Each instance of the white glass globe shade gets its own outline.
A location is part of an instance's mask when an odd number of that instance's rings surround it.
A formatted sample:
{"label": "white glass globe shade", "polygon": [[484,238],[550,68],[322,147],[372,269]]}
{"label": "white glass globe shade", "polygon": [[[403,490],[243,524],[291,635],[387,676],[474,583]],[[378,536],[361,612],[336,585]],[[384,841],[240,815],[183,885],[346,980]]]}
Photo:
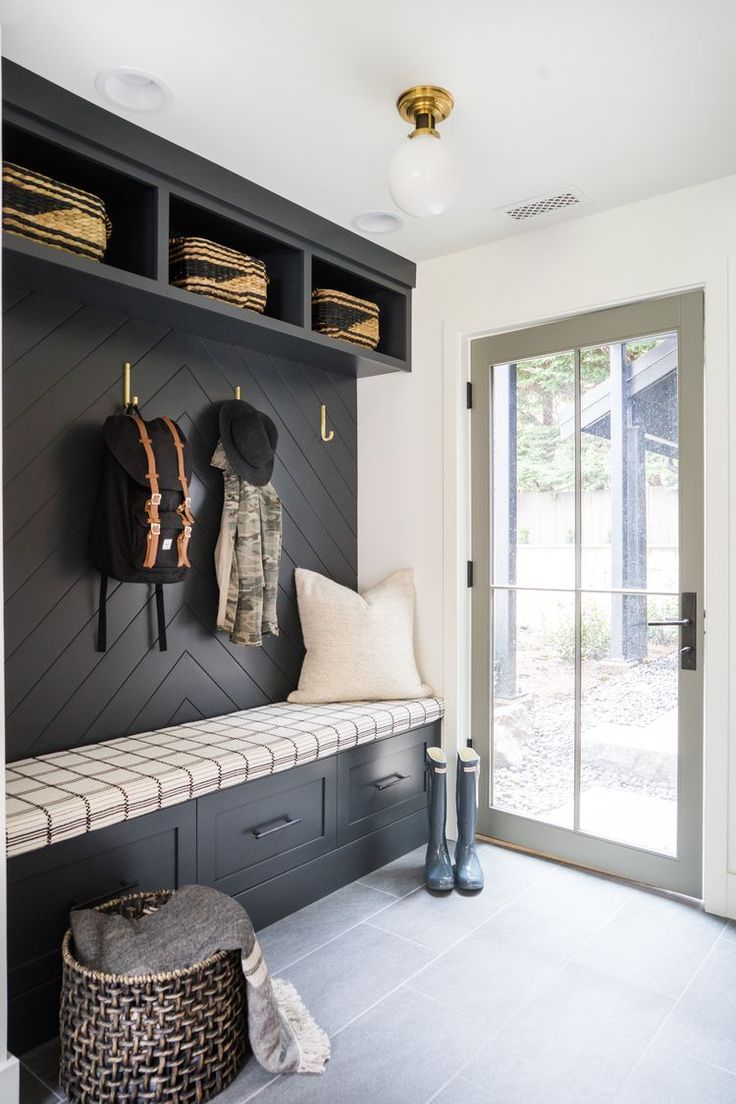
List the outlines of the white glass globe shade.
{"label": "white glass globe shade", "polygon": [[452,203],[459,189],[459,175],[453,158],[442,140],[429,134],[419,134],[404,142],[394,155],[389,165],[389,187],[392,198],[400,209],[412,216],[421,218],[440,214]]}

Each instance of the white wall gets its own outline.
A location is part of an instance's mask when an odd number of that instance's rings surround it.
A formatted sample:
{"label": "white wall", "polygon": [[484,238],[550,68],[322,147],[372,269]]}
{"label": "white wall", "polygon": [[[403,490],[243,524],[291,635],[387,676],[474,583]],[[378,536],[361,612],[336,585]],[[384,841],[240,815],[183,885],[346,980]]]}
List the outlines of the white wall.
{"label": "white wall", "polygon": [[436,353],[442,349],[442,321],[429,318],[422,310],[422,325],[415,325],[414,371],[408,374],[375,377],[358,382],[358,479],[359,585],[361,589],[376,582],[395,569],[412,565],[421,601],[418,606],[416,642],[422,677],[434,687],[441,688],[443,657],[441,635],[443,477],[441,418],[442,396],[442,372]]}
{"label": "white wall", "polygon": [[733,730],[736,672],[730,672],[729,649],[736,656],[736,586],[729,588],[729,561],[736,552],[736,387],[728,388],[736,369],[736,303],[729,279],[736,262],[736,176],[419,264],[414,310],[413,371],[409,377],[381,376],[359,382],[359,567],[361,586],[372,582],[393,568],[413,565],[416,571],[418,652],[423,676],[445,694],[448,707],[446,738],[450,744],[464,734],[466,674],[462,660],[466,639],[467,599],[462,586],[467,518],[463,496],[466,416],[462,412],[468,336],[511,329],[583,311],[698,286],[706,288],[706,605],[708,612],[706,687],[706,905],[713,911],[736,916],[736,743]]}

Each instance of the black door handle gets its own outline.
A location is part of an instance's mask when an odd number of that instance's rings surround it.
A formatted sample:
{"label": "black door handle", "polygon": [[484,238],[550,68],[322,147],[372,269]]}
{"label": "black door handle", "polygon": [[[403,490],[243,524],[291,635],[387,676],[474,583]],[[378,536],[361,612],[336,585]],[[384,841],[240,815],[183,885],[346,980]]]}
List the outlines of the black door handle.
{"label": "black door handle", "polygon": [[292,818],[285,816],[272,821],[251,830],[257,841],[258,840],[302,822],[302,818]]}
{"label": "black door handle", "polygon": [[409,775],[404,776],[395,771],[395,773],[377,781],[371,784],[379,791],[382,791],[391,788],[403,781],[410,779]]}
{"label": "black door handle", "polygon": [[681,629],[680,666],[682,670],[695,670],[697,666],[697,595],[693,592],[683,592],[681,596],[681,617],[677,619],[667,619],[650,621],[646,622],[649,627],[677,627]]}

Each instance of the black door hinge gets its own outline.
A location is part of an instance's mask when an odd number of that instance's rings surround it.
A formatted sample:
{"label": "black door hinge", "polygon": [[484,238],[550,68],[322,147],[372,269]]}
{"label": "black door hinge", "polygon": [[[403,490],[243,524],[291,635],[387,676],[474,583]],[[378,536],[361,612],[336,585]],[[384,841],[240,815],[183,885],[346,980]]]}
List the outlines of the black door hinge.
{"label": "black door hinge", "polygon": [[467,563],[467,587],[472,589],[473,583],[473,561],[469,560]]}
{"label": "black door hinge", "polygon": [[472,409],[473,402],[472,401],[472,382],[468,381],[466,385],[466,399],[467,409]]}

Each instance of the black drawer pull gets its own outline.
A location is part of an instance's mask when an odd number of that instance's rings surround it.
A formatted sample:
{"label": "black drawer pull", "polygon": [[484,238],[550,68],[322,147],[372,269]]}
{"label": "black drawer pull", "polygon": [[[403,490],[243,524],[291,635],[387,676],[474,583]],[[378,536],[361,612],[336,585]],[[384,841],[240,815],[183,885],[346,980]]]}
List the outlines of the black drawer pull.
{"label": "black drawer pull", "polygon": [[139,888],[140,883],[137,880],[132,882],[121,882],[118,888],[115,889],[91,899],[82,902],[72,901],[69,905],[69,911],[94,908],[111,900],[127,894]]}
{"label": "black drawer pull", "polygon": [[391,788],[403,781],[410,779],[410,775],[404,776],[395,771],[395,773],[377,781],[371,784],[379,791],[382,791]]}
{"label": "black drawer pull", "polygon": [[301,823],[303,818],[291,818],[287,816],[253,829],[253,835],[258,840],[272,834]]}

